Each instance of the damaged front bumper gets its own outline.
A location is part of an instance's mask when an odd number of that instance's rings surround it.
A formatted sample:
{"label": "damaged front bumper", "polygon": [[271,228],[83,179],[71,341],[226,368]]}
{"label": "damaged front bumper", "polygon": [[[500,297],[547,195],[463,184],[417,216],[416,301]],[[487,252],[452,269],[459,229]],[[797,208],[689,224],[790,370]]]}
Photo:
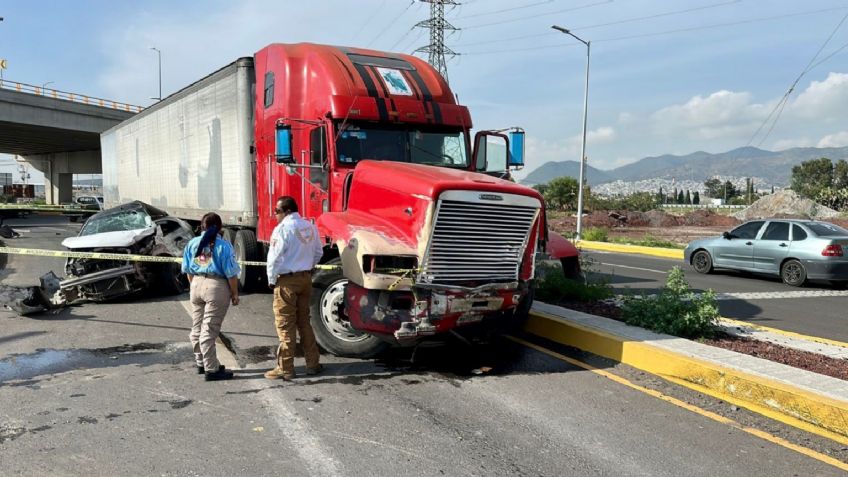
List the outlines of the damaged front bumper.
{"label": "damaged front bumper", "polygon": [[345,305],[353,328],[399,342],[409,342],[419,338],[450,331],[456,328],[478,323],[491,318],[509,319],[510,315],[529,295],[527,284],[518,282],[488,284],[474,288],[434,286],[417,286],[410,290],[402,291],[370,290],[352,283],[348,284],[345,296]]}

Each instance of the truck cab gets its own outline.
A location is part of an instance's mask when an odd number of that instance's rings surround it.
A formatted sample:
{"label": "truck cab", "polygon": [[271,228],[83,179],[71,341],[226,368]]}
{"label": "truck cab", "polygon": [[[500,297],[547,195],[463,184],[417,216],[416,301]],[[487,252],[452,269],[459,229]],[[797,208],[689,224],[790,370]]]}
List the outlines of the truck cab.
{"label": "truck cab", "polygon": [[[466,107],[458,104],[444,79],[429,65],[414,56],[310,44],[274,44],[256,53],[255,143],[258,204],[269,212],[259,214],[258,239],[267,242],[276,223],[270,211],[278,196],[291,195],[300,203],[301,215],[316,222],[325,244],[324,269],[315,275],[312,308],[313,323],[320,345],[338,355],[371,356],[388,344],[413,344],[427,337],[486,321],[520,321],[530,308],[536,255],[549,253],[543,198],[534,190],[506,180],[510,166],[523,164],[523,131],[477,133],[472,147],[470,114]],[[555,254],[576,256],[576,249],[561,248]]]}

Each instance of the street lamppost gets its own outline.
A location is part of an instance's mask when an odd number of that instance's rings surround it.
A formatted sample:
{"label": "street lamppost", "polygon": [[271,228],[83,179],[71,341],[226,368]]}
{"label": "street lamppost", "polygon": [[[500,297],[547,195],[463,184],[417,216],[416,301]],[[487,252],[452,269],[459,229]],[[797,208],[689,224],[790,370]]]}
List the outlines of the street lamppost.
{"label": "street lamppost", "polygon": [[50,82],[43,83],[42,86],[42,95],[46,96],[46,89],[47,85],[55,83],[52,81],[48,81]]}
{"label": "street lamppost", "polygon": [[588,105],[590,43],[580,38],[567,29],[553,24],[552,28],[576,39],[587,46],[586,75],[584,93],[584,104],[582,128],[582,141],[579,174],[578,204],[576,228],[576,240],[582,239],[582,224],[585,168],[586,158],[587,113]]}
{"label": "street lamppost", "polygon": [[159,91],[158,98],[150,98],[153,99],[157,99],[158,101],[162,101],[162,90],[161,67],[161,52],[158,48],[154,47],[150,47],[150,49],[157,52],[158,60],[158,79]]}

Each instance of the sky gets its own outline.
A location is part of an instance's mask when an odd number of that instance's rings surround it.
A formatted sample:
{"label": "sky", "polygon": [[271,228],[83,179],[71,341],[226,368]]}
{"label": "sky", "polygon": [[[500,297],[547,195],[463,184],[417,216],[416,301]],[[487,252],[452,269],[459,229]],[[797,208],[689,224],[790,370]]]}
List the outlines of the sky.
{"label": "sky", "polygon": [[[548,161],[579,160],[587,52],[585,44],[550,28],[556,23],[591,44],[586,155],[591,166],[607,170],[650,156],[704,151],[717,153],[748,145],[774,150],[805,146],[848,147],[848,3],[843,0],[486,0],[456,0],[461,5],[445,7],[447,21],[458,30],[446,34],[446,45],[458,54],[447,61],[451,88],[471,111],[475,130],[522,126],[527,132],[527,165],[518,178]],[[158,95],[158,55],[151,47],[161,50],[163,95],[168,95],[238,58],[251,55],[269,43],[313,42],[409,53],[427,44],[429,32],[414,25],[429,18],[429,4],[411,0],[253,0],[119,1],[111,0],[45,1],[0,0],[0,58],[8,60],[4,79],[52,88],[146,106]],[[12,170],[0,160],[0,173]]]}

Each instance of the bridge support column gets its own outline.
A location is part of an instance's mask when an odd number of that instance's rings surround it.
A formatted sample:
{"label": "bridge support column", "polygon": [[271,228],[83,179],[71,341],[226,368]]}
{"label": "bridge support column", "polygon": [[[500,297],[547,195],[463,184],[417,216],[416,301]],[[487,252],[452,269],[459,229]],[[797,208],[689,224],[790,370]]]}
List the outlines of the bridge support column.
{"label": "bridge support column", "polygon": [[69,152],[22,156],[32,166],[43,173],[45,177],[45,183],[46,203],[54,205],[73,201],[73,174],[102,174],[100,150],[96,151],[87,151]]}
{"label": "bridge support column", "polygon": [[45,174],[45,183],[46,203],[56,205],[64,203],[68,203],[73,201],[73,196],[72,181],[73,175],[69,173],[54,173],[49,176]]}

